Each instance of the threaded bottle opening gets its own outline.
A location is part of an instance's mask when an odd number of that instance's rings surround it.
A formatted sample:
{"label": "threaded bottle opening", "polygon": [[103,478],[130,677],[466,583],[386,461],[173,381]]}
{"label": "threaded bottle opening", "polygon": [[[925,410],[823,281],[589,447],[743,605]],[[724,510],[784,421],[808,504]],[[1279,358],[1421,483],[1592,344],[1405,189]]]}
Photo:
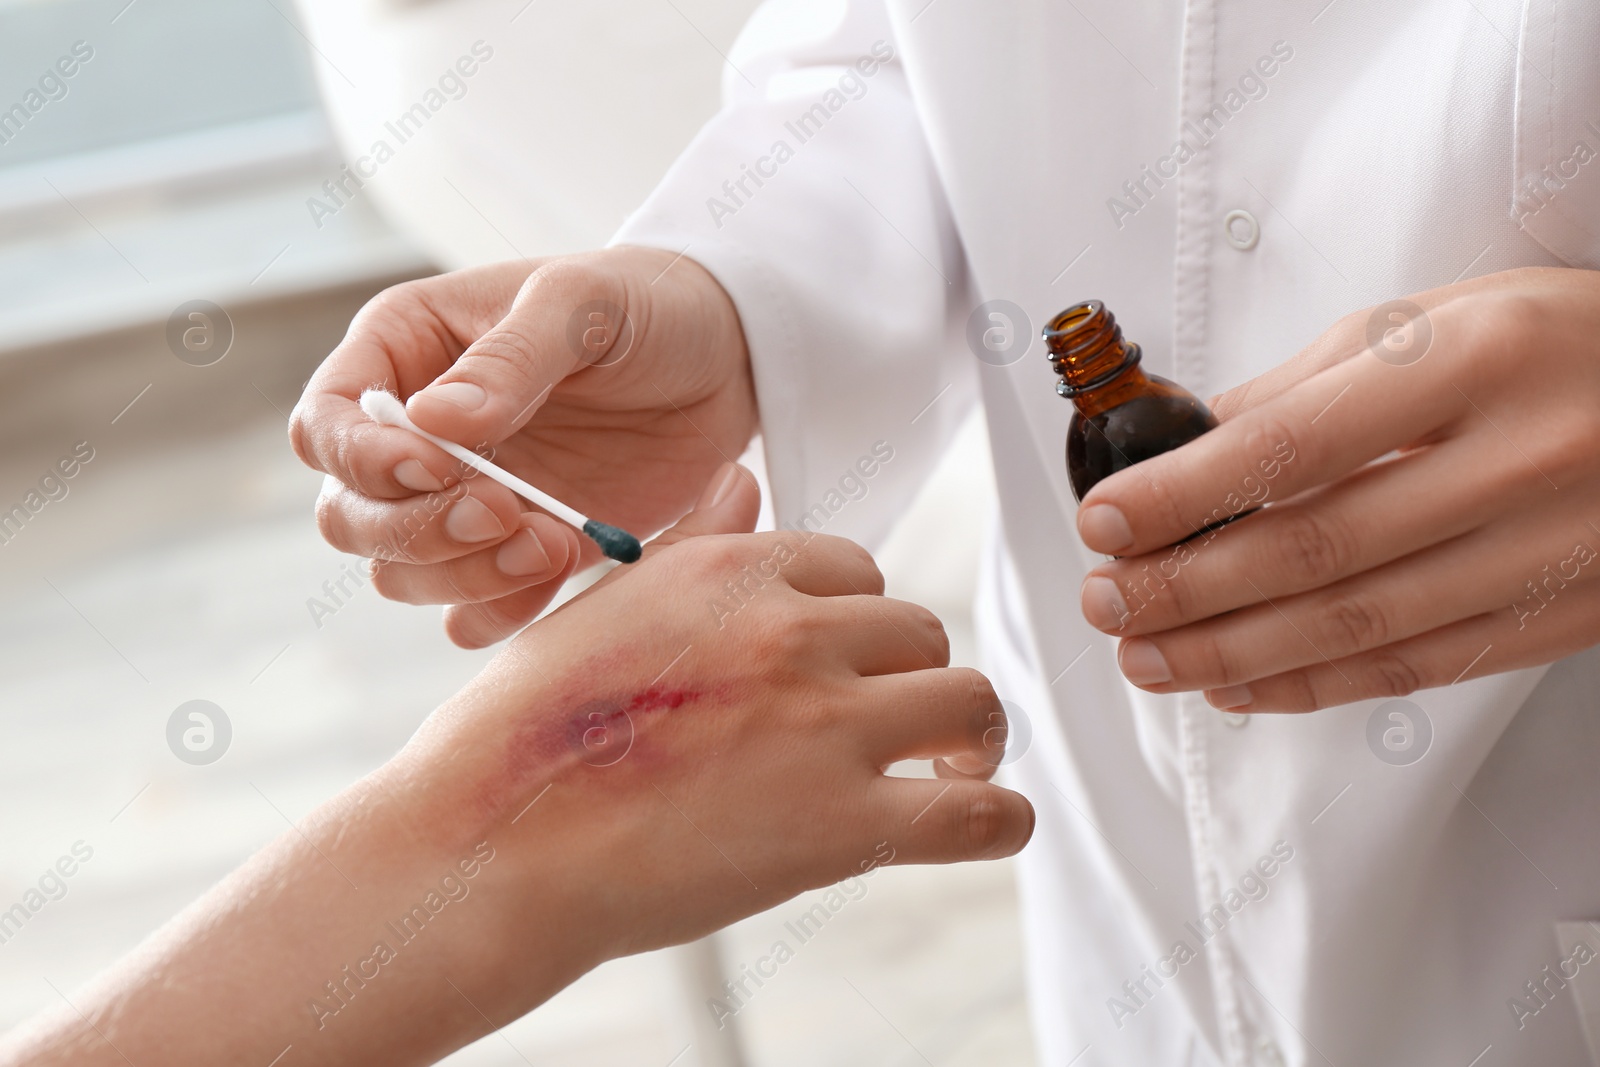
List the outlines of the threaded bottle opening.
{"label": "threaded bottle opening", "polygon": [[1116,373],[1138,359],[1138,347],[1124,342],[1122,332],[1115,319],[1100,300],[1087,300],[1067,308],[1051,319],[1042,332],[1053,369],[1063,377],[1065,389],[1057,388],[1062,396],[1069,396]]}

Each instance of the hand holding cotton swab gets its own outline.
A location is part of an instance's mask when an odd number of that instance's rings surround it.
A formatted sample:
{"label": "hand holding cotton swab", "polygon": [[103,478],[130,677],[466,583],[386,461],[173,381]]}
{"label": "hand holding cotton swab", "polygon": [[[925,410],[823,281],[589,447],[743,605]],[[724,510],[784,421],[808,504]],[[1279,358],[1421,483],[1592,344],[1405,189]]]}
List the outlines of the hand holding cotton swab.
{"label": "hand holding cotton swab", "polygon": [[375,388],[364,391],[359,400],[361,408],[374,422],[406,430],[432,443],[457,459],[517,493],[529,501],[544,508],[555,516],[579,528],[598,545],[606,556],[623,563],[632,563],[640,558],[642,550],[639,540],[624,530],[593,520],[465,447],[437,436],[414,425],[400,399],[387,391]]}

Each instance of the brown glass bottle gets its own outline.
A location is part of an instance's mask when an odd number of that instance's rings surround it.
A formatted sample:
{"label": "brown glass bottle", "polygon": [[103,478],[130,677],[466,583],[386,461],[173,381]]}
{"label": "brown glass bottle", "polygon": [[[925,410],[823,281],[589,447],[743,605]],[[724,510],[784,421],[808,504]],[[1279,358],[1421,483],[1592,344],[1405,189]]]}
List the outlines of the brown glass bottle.
{"label": "brown glass bottle", "polygon": [[1057,385],[1058,394],[1073,401],[1075,408],[1067,431],[1066,463],[1073,494],[1079,502],[1097,482],[1129,466],[1175,448],[1218,426],[1218,420],[1201,400],[1177,384],[1141,370],[1139,345],[1125,341],[1113,315],[1096,299],[1067,308],[1050,321],[1042,332],[1052,366],[1063,378]]}

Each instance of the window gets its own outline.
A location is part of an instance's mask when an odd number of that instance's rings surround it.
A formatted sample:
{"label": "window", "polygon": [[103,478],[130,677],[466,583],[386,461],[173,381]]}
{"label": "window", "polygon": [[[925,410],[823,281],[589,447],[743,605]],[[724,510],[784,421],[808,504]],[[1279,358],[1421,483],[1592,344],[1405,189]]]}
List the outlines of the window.
{"label": "window", "polygon": [[304,201],[338,165],[337,151],[320,106],[310,64],[316,61],[291,0],[0,0],[0,348],[163,318],[178,304],[194,298],[248,299],[276,290],[345,281],[404,268],[416,260],[365,206],[338,232],[306,237]]}

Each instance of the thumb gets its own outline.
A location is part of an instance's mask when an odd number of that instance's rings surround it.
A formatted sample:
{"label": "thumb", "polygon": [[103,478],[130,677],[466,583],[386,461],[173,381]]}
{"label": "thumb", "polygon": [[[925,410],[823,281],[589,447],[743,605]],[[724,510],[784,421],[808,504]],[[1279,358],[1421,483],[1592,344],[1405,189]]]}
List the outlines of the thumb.
{"label": "thumb", "polygon": [[550,394],[566,377],[588,366],[608,365],[625,354],[633,339],[633,322],[622,307],[619,289],[603,271],[573,268],[562,271],[536,271],[523,285],[506,316],[466,348],[442,374],[407,400],[407,412],[417,425],[437,435],[470,447],[501,442],[525,425]]}
{"label": "thumb", "polygon": [[692,537],[712,534],[747,533],[754,529],[760,507],[760,490],[754,474],[737,463],[725,463],[715,471],[693,508],[673,526],[656,537],[645,548],[646,557],[656,550]]}
{"label": "thumb", "polygon": [[[647,560],[664,547],[696,536],[752,532],[757,521],[760,505],[760,486],[751,472],[736,463],[725,463],[715,471],[694,507],[675,524],[644,546],[642,560]],[[586,597],[615,582],[625,580],[636,564],[615,567],[597,582],[574,597],[573,602]]]}

